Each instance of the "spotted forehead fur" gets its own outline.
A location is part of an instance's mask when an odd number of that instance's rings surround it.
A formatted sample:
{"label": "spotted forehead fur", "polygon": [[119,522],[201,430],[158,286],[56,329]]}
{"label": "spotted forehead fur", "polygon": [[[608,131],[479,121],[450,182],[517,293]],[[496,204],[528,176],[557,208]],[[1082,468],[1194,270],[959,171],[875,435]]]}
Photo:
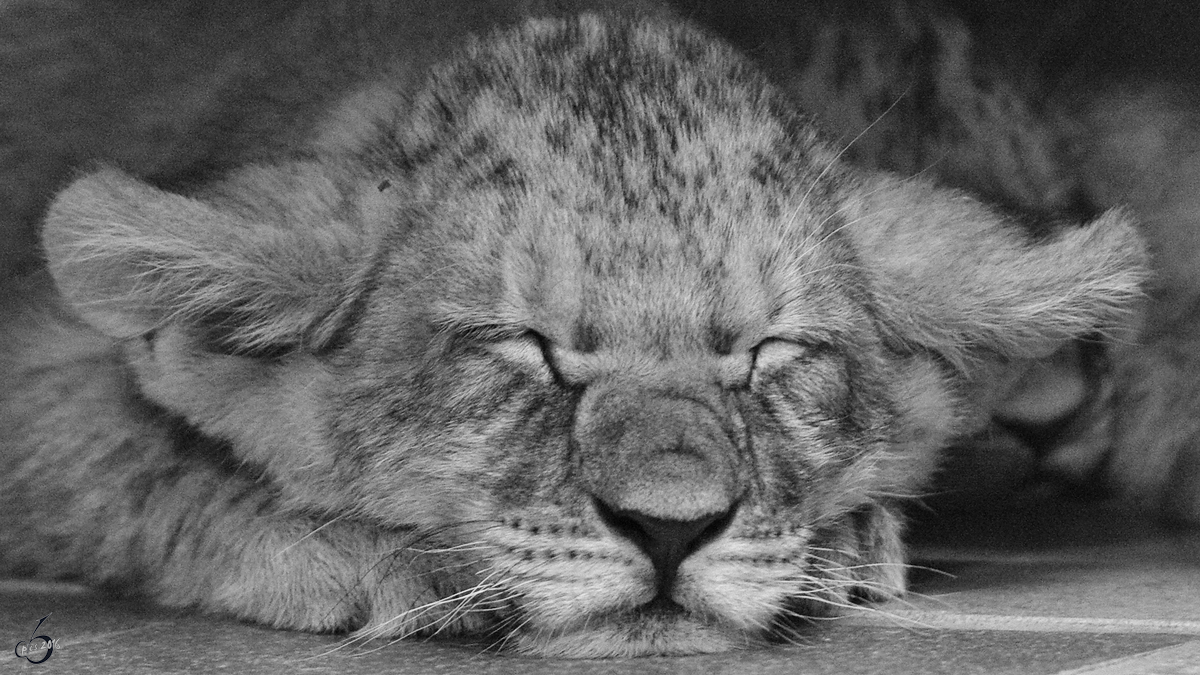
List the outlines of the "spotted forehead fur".
{"label": "spotted forehead fur", "polygon": [[742,57],[692,28],[612,21],[586,15],[576,20],[531,22],[510,33],[472,42],[458,59],[437,70],[416,105],[409,128],[392,147],[389,165],[415,182],[414,203],[439,205],[439,227],[416,237],[444,269],[474,277],[466,297],[446,296],[441,314],[459,321],[491,306],[499,315],[482,322],[526,324],[577,350],[590,351],[605,343],[634,341],[663,353],[686,346],[720,353],[777,332],[863,333],[846,311],[848,297],[863,295],[854,285],[854,256],[837,232],[843,223],[830,205],[840,175],[832,152],[817,140],[812,129]]}

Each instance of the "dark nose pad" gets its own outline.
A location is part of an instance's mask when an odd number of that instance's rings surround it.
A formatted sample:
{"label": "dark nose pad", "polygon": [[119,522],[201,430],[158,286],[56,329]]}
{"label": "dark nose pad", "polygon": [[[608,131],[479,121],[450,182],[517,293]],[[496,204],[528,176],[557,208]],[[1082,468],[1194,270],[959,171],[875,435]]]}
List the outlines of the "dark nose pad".
{"label": "dark nose pad", "polygon": [[723,512],[706,515],[692,520],[668,520],[631,510],[616,510],[597,499],[595,503],[596,509],[604,523],[614,532],[636,544],[650,559],[656,571],[660,597],[668,595],[679,567],[686,558],[719,536],[729,525],[735,515],[736,505]]}

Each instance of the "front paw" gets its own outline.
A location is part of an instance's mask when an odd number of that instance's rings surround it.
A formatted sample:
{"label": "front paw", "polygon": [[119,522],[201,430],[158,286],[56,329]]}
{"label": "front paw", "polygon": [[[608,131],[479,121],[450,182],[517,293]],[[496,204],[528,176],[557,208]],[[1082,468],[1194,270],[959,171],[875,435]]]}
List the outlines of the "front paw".
{"label": "front paw", "polygon": [[870,504],[845,515],[832,524],[818,531],[810,548],[810,562],[809,583],[796,603],[790,608],[797,614],[808,616],[823,616],[834,615],[858,602],[881,602],[902,596],[906,589],[905,551],[902,540],[903,523],[895,508],[880,504]]}
{"label": "front paw", "polygon": [[[355,522],[337,520],[323,524],[301,517],[273,516],[260,521],[221,556],[223,566],[210,592],[197,603],[205,609],[280,628],[318,632],[357,631],[356,638],[398,638],[435,632],[456,632],[473,629],[480,619],[477,615],[456,615],[451,604],[440,602],[440,590],[457,584],[456,576],[471,574],[465,566],[449,563],[445,555],[420,551],[414,545],[419,533],[408,530],[386,530]],[[179,590],[167,588],[167,597]]]}

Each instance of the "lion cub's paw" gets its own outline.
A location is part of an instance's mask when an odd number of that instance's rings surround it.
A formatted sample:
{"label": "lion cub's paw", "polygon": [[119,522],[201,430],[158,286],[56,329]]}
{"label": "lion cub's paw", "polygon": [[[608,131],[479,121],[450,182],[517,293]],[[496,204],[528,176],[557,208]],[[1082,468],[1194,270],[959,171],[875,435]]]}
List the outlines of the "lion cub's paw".
{"label": "lion cub's paw", "polygon": [[[444,569],[433,569],[431,558],[413,547],[413,532],[382,530],[343,520],[315,527],[306,519],[288,520],[281,517],[267,521],[275,527],[259,530],[241,543],[236,552],[239,562],[223,567],[230,573],[216,580],[209,595],[198,602],[203,608],[282,628],[321,632],[357,631],[358,639],[381,637],[397,638],[437,631],[454,633],[475,626],[471,616],[457,616],[446,603],[441,603],[430,577],[445,578]],[[167,582],[167,588],[183,589],[187,584]],[[445,566],[445,558],[437,557],[438,568]]]}

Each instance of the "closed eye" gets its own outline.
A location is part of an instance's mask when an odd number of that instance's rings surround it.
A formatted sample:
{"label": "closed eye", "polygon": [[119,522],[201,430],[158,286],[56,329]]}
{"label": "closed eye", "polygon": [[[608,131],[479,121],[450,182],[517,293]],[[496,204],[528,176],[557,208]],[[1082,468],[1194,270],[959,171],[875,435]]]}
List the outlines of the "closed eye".
{"label": "closed eye", "polygon": [[773,337],[759,342],[752,350],[753,359],[752,370],[769,370],[775,367],[791,363],[796,361],[816,358],[821,355],[835,352],[833,347],[825,343],[811,343]]}
{"label": "closed eye", "polygon": [[554,352],[552,342],[541,333],[530,329],[515,331],[510,330],[504,331],[491,332],[492,339],[481,340],[485,349],[506,361],[528,372],[537,374],[551,380],[559,380],[553,357]]}
{"label": "closed eye", "polygon": [[753,360],[750,378],[750,387],[754,389],[766,386],[781,386],[794,393],[803,393],[821,400],[839,400],[848,385],[849,372],[847,360],[842,351],[832,344],[825,342],[807,342],[772,338],[759,343],[752,352]]}

